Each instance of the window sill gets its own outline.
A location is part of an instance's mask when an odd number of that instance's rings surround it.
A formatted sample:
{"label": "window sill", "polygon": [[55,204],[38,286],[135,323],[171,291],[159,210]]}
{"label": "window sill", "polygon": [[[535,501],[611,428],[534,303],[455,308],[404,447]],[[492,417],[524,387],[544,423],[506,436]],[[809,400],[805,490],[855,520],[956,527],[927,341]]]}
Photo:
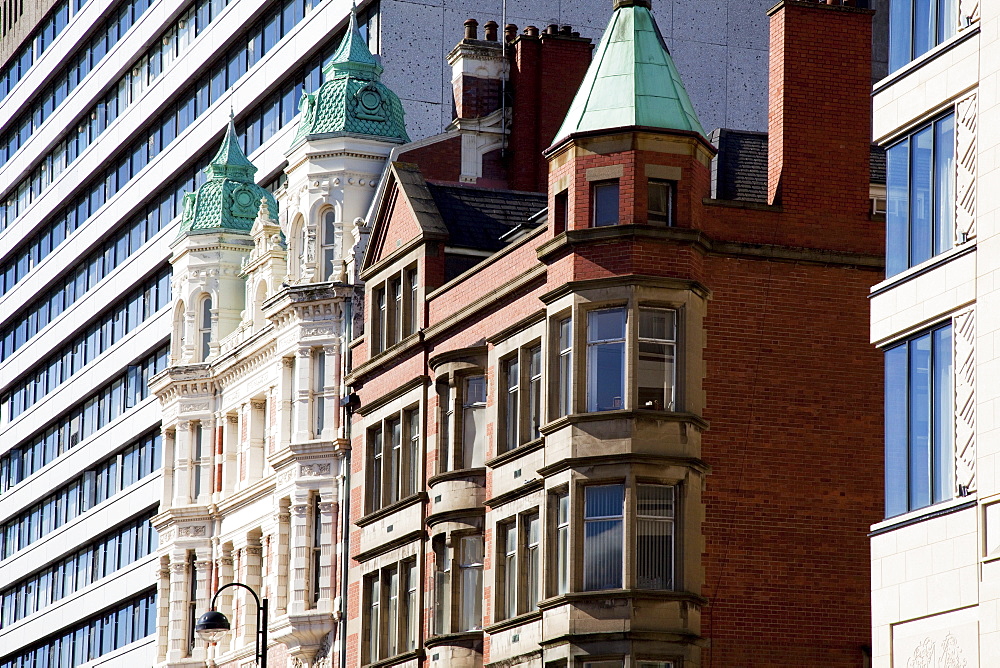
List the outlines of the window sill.
{"label": "window sill", "polygon": [[518,446],[499,455],[485,462],[487,468],[496,468],[519,458],[525,455],[543,448],[544,446],[544,439],[538,438]]}
{"label": "window sill", "polygon": [[405,662],[414,659],[423,659],[425,654],[423,648],[418,648],[394,656],[364,665],[370,668],[380,668],[385,666],[389,666]]}
{"label": "window sill", "polygon": [[508,618],[484,627],[484,631],[491,634],[495,633],[541,620],[543,613],[539,610],[535,610],[530,612],[520,614],[514,617]]}
{"label": "window sill", "polygon": [[629,419],[637,419],[676,422],[691,424],[701,431],[708,431],[709,423],[698,415],[692,413],[644,409],[620,409],[614,410],[570,414],[541,427],[540,430],[545,437],[569,424],[574,424],[608,420]]}
{"label": "window sill", "polygon": [[474,630],[472,631],[458,632],[436,635],[427,639],[424,644],[426,648],[448,645],[454,645],[467,646],[471,643],[482,642],[483,638],[483,630]]}
{"label": "window sill", "polygon": [[540,601],[538,607],[542,611],[569,604],[592,602],[600,602],[617,599],[640,599],[684,602],[699,606],[708,605],[708,599],[692,592],[680,590],[622,589],[611,589],[580,592],[571,592]]}
{"label": "window sill", "polygon": [[969,496],[956,498],[925,507],[900,515],[890,518],[871,526],[869,537],[874,537],[926,521],[962,511],[976,506],[977,501],[974,493]]}
{"label": "window sill", "polygon": [[428,495],[424,492],[418,492],[377,510],[373,511],[358,519],[354,524],[359,527],[363,527],[374,523],[402,509],[428,500]]}
{"label": "window sill", "polygon": [[458,470],[443,472],[430,477],[427,481],[428,489],[441,482],[456,480],[460,480],[477,477],[486,477],[486,467],[478,467],[476,468],[458,469]]}

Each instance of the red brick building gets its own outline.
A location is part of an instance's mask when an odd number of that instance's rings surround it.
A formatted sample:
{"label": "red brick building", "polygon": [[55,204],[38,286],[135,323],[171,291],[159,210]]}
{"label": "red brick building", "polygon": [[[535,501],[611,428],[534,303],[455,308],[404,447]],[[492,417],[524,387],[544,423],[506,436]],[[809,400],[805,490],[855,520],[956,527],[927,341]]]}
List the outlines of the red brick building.
{"label": "red brick building", "polygon": [[[366,326],[352,348],[355,403],[351,463],[348,665],[614,667],[863,666],[870,651],[868,526],[881,517],[881,359],[867,343],[868,290],[883,274],[883,224],[870,214],[870,11],[847,6],[783,0],[771,10],[770,136],[741,153],[720,138],[720,156],[696,117],[645,0],[617,0],[609,28],[584,75],[589,43],[568,32],[510,34],[501,50],[494,23],[480,42],[474,24],[454,53],[457,120],[448,134],[401,148],[377,195],[364,264]],[[508,84],[497,84],[506,58],[512,64]],[[488,100],[511,99],[509,117]]]}

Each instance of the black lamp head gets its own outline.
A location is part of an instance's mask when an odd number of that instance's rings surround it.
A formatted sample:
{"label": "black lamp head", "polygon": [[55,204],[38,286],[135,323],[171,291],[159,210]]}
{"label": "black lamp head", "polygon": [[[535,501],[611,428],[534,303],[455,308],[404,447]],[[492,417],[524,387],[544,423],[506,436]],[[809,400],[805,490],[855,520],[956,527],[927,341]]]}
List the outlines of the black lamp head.
{"label": "black lamp head", "polygon": [[218,611],[213,610],[203,614],[198,620],[195,626],[195,631],[200,638],[211,643],[215,643],[232,628],[227,617]]}

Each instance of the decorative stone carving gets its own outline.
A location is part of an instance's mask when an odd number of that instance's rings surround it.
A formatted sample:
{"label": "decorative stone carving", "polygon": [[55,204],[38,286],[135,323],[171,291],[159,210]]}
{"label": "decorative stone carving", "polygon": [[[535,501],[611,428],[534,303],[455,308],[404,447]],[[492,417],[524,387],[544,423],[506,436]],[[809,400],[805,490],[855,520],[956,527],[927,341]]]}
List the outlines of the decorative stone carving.
{"label": "decorative stone carving", "polygon": [[962,651],[957,639],[949,632],[943,642],[942,652],[940,657],[939,666],[942,668],[964,668],[968,665],[968,661],[962,656]]}
{"label": "decorative stone carving", "polygon": [[188,564],[182,560],[177,562],[171,562],[170,566],[170,570],[171,574],[180,576],[185,574],[188,569]]}
{"label": "decorative stone carving", "polygon": [[192,526],[183,526],[178,528],[178,538],[186,538],[205,537],[207,534],[207,527],[204,525],[196,525]]}
{"label": "decorative stone carving", "polygon": [[978,114],[977,94],[974,92],[957,103],[956,108],[956,153],[957,173],[956,184],[957,192],[956,203],[956,244],[976,237],[977,182],[977,136]]}
{"label": "decorative stone carving", "polygon": [[302,337],[329,337],[336,336],[336,332],[334,328],[330,327],[312,327],[310,328],[303,328],[302,333]]}
{"label": "decorative stone carving", "polygon": [[299,477],[309,477],[330,475],[332,467],[331,463],[316,463],[314,464],[304,464],[299,466]]}
{"label": "decorative stone carving", "polygon": [[276,479],[276,485],[279,487],[289,483],[292,480],[294,473],[292,470],[285,470],[278,475]]}
{"label": "decorative stone carving", "polygon": [[976,490],[976,435],[975,402],[976,366],[975,343],[976,330],[975,323],[975,309],[970,309],[956,315],[953,319],[954,343],[955,413],[955,438],[956,486],[965,486],[970,492]]}
{"label": "decorative stone carving", "polygon": [[907,660],[907,668],[935,668],[934,664],[935,652],[935,643],[929,638],[925,638],[914,650],[913,655]]}

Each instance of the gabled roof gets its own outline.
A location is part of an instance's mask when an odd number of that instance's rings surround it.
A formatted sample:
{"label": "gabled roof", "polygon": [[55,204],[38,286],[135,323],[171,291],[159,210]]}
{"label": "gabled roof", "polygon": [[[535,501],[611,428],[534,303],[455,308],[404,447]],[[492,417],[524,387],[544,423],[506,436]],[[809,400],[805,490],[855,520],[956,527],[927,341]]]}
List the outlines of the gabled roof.
{"label": "gabled roof", "polygon": [[615,10],[581,86],[553,143],[558,144],[573,134],[637,126],[694,132],[707,136],[698,118],[672,59],[645,0],[617,0]]}

